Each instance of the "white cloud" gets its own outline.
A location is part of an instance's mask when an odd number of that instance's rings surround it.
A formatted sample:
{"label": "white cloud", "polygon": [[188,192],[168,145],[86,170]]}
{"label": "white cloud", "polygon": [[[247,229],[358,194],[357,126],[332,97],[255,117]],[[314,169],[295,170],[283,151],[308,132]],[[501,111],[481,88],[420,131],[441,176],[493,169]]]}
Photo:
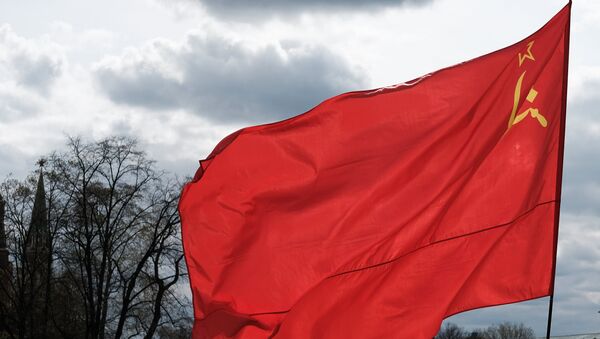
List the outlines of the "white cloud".
{"label": "white cloud", "polygon": [[[210,152],[211,146],[240,125],[218,125],[179,109],[168,109],[157,112],[140,107],[117,106],[98,91],[88,61],[90,55],[85,55],[92,45],[105,43],[109,46],[115,35],[106,30],[84,30],[79,32],[66,22],[54,21],[50,32],[38,38],[24,38],[7,25],[3,25],[0,33],[0,147],[2,162],[0,177],[11,172],[18,176],[25,175],[29,168],[33,168],[36,158],[53,150],[63,148],[66,135],[79,135],[93,140],[113,135],[125,135],[137,137],[153,158],[157,159],[161,167],[186,175],[192,175],[197,165],[197,159]],[[31,60],[58,60],[53,64],[60,65],[60,75],[52,75],[47,94],[36,87],[24,84],[20,80],[22,70],[15,70],[14,55],[26,55]],[[103,55],[94,54],[96,61]]]}

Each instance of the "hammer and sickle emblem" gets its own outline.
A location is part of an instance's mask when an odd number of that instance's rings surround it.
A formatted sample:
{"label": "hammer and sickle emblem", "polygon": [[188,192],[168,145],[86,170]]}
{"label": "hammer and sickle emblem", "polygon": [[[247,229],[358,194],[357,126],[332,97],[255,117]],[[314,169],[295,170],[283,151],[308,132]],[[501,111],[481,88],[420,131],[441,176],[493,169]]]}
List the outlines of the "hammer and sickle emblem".
{"label": "hammer and sickle emblem", "polygon": [[[521,95],[522,82],[524,78],[526,71],[524,71],[519,78],[515,87],[514,96],[513,106],[508,124],[508,128],[507,131],[514,125],[522,121],[529,115],[538,121],[542,127],[546,128],[548,123],[546,118],[541,114],[537,108],[529,108],[522,112],[518,114],[517,113],[518,106]],[[531,87],[526,97],[526,101],[533,103],[538,93],[533,87]]]}

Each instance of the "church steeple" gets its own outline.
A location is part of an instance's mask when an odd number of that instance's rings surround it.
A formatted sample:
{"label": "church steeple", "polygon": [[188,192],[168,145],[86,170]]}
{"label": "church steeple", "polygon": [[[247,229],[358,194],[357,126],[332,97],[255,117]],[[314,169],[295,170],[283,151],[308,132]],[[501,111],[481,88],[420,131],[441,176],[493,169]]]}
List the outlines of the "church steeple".
{"label": "church steeple", "polygon": [[28,299],[30,303],[31,307],[27,326],[31,328],[32,338],[44,338],[48,319],[47,317],[49,304],[48,304],[50,289],[50,280],[52,267],[51,262],[51,249],[47,207],[43,172],[45,161],[43,159],[38,162],[39,168],[39,175],[32,209],[31,218],[26,241],[25,256],[25,265],[29,282]]}
{"label": "church steeple", "polygon": [[38,246],[42,245],[47,238],[48,226],[48,220],[43,173],[43,167],[45,164],[45,160],[41,159],[38,163],[40,167],[34,203],[32,211],[30,227],[29,231],[31,240],[37,243]]}
{"label": "church steeple", "polygon": [[26,256],[31,269],[40,278],[45,276],[49,252],[49,246],[48,242],[49,236],[48,219],[44,184],[43,167],[46,161],[42,159],[38,162],[39,168],[39,174],[32,211],[31,218],[26,244]]}

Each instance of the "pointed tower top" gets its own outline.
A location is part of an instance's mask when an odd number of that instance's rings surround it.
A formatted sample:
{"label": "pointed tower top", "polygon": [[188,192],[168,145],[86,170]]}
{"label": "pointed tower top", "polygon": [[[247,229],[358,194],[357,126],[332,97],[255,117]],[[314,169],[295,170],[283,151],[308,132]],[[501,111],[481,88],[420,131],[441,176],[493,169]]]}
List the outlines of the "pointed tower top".
{"label": "pointed tower top", "polygon": [[37,161],[37,164],[40,168],[41,171],[45,165],[47,161],[47,159],[43,157],[41,158]]}
{"label": "pointed tower top", "polygon": [[48,220],[46,202],[43,173],[43,166],[46,160],[41,160],[37,163],[40,167],[39,176],[34,201],[31,218],[30,229],[30,241],[37,241],[33,239],[43,239],[47,238],[48,226]]}

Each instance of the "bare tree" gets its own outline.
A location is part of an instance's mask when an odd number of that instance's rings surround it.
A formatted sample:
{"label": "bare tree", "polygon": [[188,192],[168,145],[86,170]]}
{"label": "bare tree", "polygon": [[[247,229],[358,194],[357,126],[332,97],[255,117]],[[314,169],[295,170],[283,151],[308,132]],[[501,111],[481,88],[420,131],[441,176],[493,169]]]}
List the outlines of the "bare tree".
{"label": "bare tree", "polygon": [[467,339],[485,339],[484,335],[481,333],[485,332],[485,330],[481,331],[476,330],[474,331],[473,331],[468,335],[464,338]]}
{"label": "bare tree", "polygon": [[484,339],[536,339],[534,331],[530,328],[521,323],[517,324],[506,322],[488,327],[488,329],[482,333]]}
{"label": "bare tree", "polygon": [[446,323],[444,327],[443,327],[435,338],[438,339],[461,339],[466,338],[466,335],[464,330],[460,327],[453,323]]}
{"label": "bare tree", "polygon": [[535,339],[535,335],[533,330],[523,324],[516,324],[508,322],[505,322],[498,325],[491,326],[485,329],[481,329],[470,332],[466,331],[460,327],[452,323],[448,323],[443,327],[435,338],[436,339]]}
{"label": "bare tree", "polygon": [[[177,206],[181,185],[177,180],[156,169],[154,162],[148,159],[134,140],[123,138],[111,138],[89,144],[78,138],[70,138],[66,152],[54,152],[47,159],[43,172],[48,188],[44,198],[47,223],[45,240],[48,255],[44,272],[47,283],[36,288],[43,289],[43,302],[28,297],[36,284],[31,284],[32,275],[27,273],[29,259],[28,250],[43,248],[30,242],[32,207],[39,198],[34,197],[35,178],[23,183],[13,179],[6,180],[2,185],[2,193],[7,199],[7,220],[12,262],[15,268],[7,288],[11,306],[6,313],[12,316],[10,329],[15,337],[55,337],[116,338],[136,336],[151,338],[162,328],[186,328],[181,324],[189,321],[186,304],[176,287],[185,275]],[[34,321],[41,324],[34,326],[36,332],[28,331]],[[35,319],[27,319],[27,312],[37,314]]]}

